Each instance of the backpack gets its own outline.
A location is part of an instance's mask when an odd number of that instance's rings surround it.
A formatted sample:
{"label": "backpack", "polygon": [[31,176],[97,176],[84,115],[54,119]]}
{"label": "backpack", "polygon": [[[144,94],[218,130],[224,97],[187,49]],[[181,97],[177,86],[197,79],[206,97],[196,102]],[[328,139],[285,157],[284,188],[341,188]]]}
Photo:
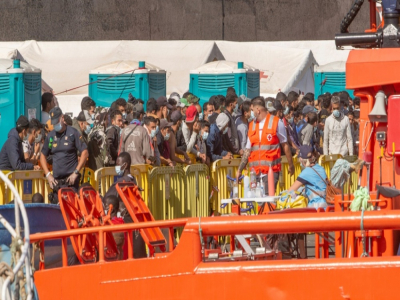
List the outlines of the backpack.
{"label": "backpack", "polygon": [[105,128],[107,123],[107,119],[108,113],[104,112],[100,114],[100,119],[95,121],[91,130],[88,136],[89,141],[91,142],[95,142],[99,148],[101,161],[102,160],[104,162],[104,166],[108,166],[111,160],[112,160],[109,154],[106,143],[106,137]]}

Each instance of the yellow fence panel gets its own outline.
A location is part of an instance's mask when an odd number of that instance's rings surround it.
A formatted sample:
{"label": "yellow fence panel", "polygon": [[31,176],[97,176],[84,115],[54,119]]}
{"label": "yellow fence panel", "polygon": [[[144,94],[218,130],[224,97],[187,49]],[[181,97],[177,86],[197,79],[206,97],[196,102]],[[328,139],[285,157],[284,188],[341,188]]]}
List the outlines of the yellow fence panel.
{"label": "yellow fence panel", "polygon": [[282,156],[281,166],[281,170],[275,194],[278,195],[283,191],[288,190],[293,184],[301,172],[301,168],[297,156],[292,157],[292,161],[295,169],[294,175],[291,176],[289,173],[289,165],[286,156]]}
{"label": "yellow fence panel", "polygon": [[[24,202],[31,203],[32,201],[32,196],[37,193],[39,193],[44,197],[45,203],[48,203],[48,198],[49,188],[43,171],[23,170],[25,171],[17,171],[9,173],[7,176],[13,184]],[[9,203],[13,198],[12,192],[8,192],[7,195],[6,203]]]}
{"label": "yellow fence panel", "polygon": [[95,189],[98,189],[97,184],[98,184],[95,179],[95,173],[92,169],[85,167],[81,169],[80,173],[83,178],[81,178],[80,184],[82,184],[88,182],[89,182],[91,186]]}
{"label": "yellow fence panel", "polygon": [[[233,178],[235,178],[241,159],[235,159],[229,160],[221,159],[223,160],[218,160],[213,163],[211,169],[212,200],[212,210],[218,212],[222,214],[227,214],[231,212],[231,204],[227,205],[225,208],[221,209],[221,200],[224,199],[230,198],[230,189],[228,183],[227,175]],[[243,195],[243,185],[239,185],[239,195]]]}
{"label": "yellow fence panel", "polygon": [[150,172],[153,167],[150,165],[145,164],[143,165],[132,165],[130,169],[131,173],[136,179],[139,187],[143,189],[141,193],[142,197],[148,207],[150,185],[149,176]]}
{"label": "yellow fence panel", "polygon": [[[197,164],[196,157],[195,155],[191,153],[187,153],[187,155],[188,155],[190,159],[192,164]],[[185,159],[184,155],[177,154],[176,156],[182,160],[185,161]]]}
{"label": "yellow fence panel", "polygon": [[179,165],[174,167],[157,167],[152,169],[150,173],[150,182],[151,188],[149,192],[150,196],[149,199],[149,208],[156,220],[166,220],[185,217],[185,216],[189,215],[187,211],[188,208],[185,190],[185,174],[183,168]]}
{"label": "yellow fence panel", "polygon": [[320,156],[319,160],[319,164],[324,168],[327,175],[328,179],[330,179],[331,172],[330,172],[337,160],[343,158],[342,155],[338,154],[334,154],[336,155],[324,155]]}
{"label": "yellow fence panel", "polygon": [[209,170],[206,164],[196,164],[195,165],[191,165],[184,168],[185,174],[186,183],[185,187],[187,196],[188,207],[187,210],[190,217],[205,217],[210,215],[209,206],[209,195],[210,183]]}
{"label": "yellow fence panel", "polygon": [[[2,179],[0,179],[0,205],[6,204],[5,203],[8,198],[7,197],[8,189]],[[10,171],[6,171],[6,170],[4,171],[0,171],[1,172],[6,175],[10,173]]]}

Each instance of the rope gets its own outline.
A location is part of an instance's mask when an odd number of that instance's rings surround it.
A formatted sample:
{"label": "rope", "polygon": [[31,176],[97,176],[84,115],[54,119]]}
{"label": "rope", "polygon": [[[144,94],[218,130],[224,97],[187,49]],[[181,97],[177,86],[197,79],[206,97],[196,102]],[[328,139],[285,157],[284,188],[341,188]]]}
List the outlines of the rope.
{"label": "rope", "polygon": [[364,217],[364,208],[362,208],[361,211],[361,224],[360,224],[362,236],[363,254],[362,252],[361,257],[367,257],[369,256],[367,252],[366,251],[366,247],[365,242],[366,244],[366,238],[365,234],[363,221]]}
{"label": "rope", "polygon": [[[12,269],[8,264],[4,262],[0,262],[0,290],[4,289],[3,288],[4,283],[9,276],[10,278],[10,282],[13,283],[15,278],[15,275]],[[2,299],[5,300],[10,300],[12,299],[9,291],[8,289],[8,293],[6,293],[6,299]]]}

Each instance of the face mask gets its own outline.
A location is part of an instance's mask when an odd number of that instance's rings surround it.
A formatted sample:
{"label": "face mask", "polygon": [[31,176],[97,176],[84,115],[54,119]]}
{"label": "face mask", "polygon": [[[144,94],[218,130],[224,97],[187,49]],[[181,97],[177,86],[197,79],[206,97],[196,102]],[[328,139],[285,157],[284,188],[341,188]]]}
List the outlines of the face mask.
{"label": "face mask", "polygon": [[333,114],[335,118],[339,118],[341,114],[339,110],[333,110]]}
{"label": "face mask", "polygon": [[89,125],[87,125],[85,130],[85,134],[89,134],[91,129],[91,126]]}
{"label": "face mask", "polygon": [[209,118],[214,114],[210,113],[212,114],[208,114],[208,118]]}
{"label": "face mask", "polygon": [[288,120],[289,123],[293,123],[294,118],[293,117]]}
{"label": "face mask", "polygon": [[314,127],[313,129],[315,134],[317,131],[317,127]]}
{"label": "face mask", "polygon": [[117,175],[119,176],[123,176],[124,172],[124,170],[121,170],[121,166],[115,166],[115,170]]}
{"label": "face mask", "polygon": [[202,136],[202,138],[204,141],[207,140],[209,133],[208,132],[204,132]]}
{"label": "face mask", "polygon": [[42,135],[40,133],[35,139],[35,143],[40,143],[42,139]]}
{"label": "face mask", "polygon": [[168,108],[167,111],[167,117],[170,113],[170,110]]}
{"label": "face mask", "polygon": [[285,115],[287,115],[289,112],[289,107],[286,107],[283,113]]}
{"label": "face mask", "polygon": [[157,124],[156,130],[156,134],[160,133],[159,132],[159,126]]}
{"label": "face mask", "polygon": [[95,114],[91,114],[91,119],[94,120],[95,118]]}
{"label": "face mask", "polygon": [[164,140],[167,141],[169,140],[170,136],[170,134],[168,133],[164,136]]}
{"label": "face mask", "polygon": [[123,113],[122,115],[123,119],[126,119],[126,113]]}
{"label": "face mask", "polygon": [[200,121],[203,120],[203,113],[200,113],[199,115],[199,119]]}
{"label": "face mask", "polygon": [[25,142],[29,140],[28,139],[29,135],[27,135],[23,138],[23,142],[24,140]]}
{"label": "face mask", "polygon": [[156,129],[153,129],[151,132],[151,138],[154,138],[155,137],[157,133]]}
{"label": "face mask", "polygon": [[226,134],[228,131],[228,127],[226,127],[223,132],[223,134]]}
{"label": "face mask", "polygon": [[236,104],[235,107],[235,111],[238,112],[239,108],[238,104]]}
{"label": "face mask", "polygon": [[61,120],[58,124],[54,125],[54,129],[56,132],[60,132],[62,129],[62,124]]}

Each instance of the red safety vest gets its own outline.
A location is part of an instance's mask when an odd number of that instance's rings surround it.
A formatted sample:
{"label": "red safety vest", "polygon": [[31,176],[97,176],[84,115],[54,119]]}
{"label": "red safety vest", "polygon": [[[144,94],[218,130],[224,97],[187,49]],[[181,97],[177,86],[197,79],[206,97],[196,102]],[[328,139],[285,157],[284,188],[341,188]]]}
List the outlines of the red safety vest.
{"label": "red safety vest", "polygon": [[261,141],[259,134],[259,123],[254,120],[249,124],[249,130],[248,135],[251,145],[251,153],[249,159],[249,167],[254,168],[257,174],[261,172],[262,173],[267,174],[271,166],[274,172],[279,172],[281,169],[281,157],[280,142],[277,133],[279,118],[270,114],[268,114],[266,118],[262,132]]}

